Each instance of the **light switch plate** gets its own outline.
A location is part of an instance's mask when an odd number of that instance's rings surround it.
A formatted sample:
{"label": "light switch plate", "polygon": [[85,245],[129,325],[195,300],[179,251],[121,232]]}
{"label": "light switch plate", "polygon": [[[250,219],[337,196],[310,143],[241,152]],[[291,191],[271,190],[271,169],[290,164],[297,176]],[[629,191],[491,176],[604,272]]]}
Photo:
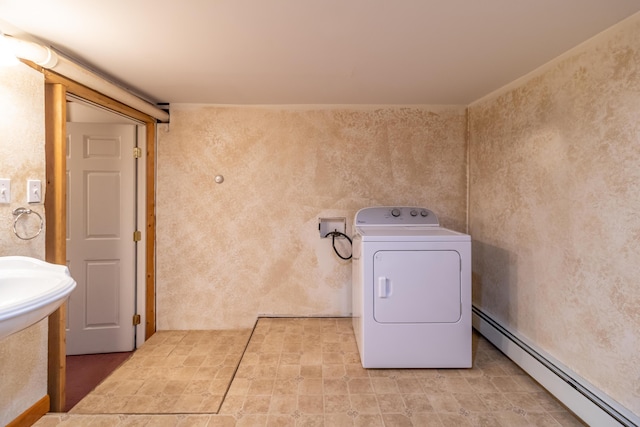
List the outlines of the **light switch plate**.
{"label": "light switch plate", "polygon": [[41,180],[27,180],[27,203],[41,203],[42,199],[42,195]]}
{"label": "light switch plate", "polygon": [[7,204],[11,202],[10,180],[11,179],[0,179],[0,204]]}

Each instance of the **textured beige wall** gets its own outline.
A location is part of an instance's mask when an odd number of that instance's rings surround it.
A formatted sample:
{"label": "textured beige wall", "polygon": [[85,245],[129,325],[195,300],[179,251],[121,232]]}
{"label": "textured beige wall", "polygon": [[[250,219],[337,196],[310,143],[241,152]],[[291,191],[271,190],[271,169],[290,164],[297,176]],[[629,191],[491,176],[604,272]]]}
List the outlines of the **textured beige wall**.
{"label": "textured beige wall", "polygon": [[[341,261],[333,253],[330,239],[320,239],[317,227],[318,217],[346,217],[349,234],[354,214],[359,208],[375,205],[418,205],[432,208],[445,226],[464,231],[466,218],[466,113],[464,107],[400,108],[227,107],[171,104],[171,124],[161,126],[158,133],[157,186],[157,324],[159,329],[196,329],[250,327],[259,314],[311,316],[316,315],[350,315],[350,262]],[[225,175],[224,184],[215,184],[215,174]]]}
{"label": "textured beige wall", "polygon": [[520,85],[472,105],[470,109],[470,231],[473,238],[474,303],[508,326],[514,329],[634,412],[640,414],[640,151],[640,15],[636,15],[555,61]]}
{"label": "textured beige wall", "polygon": [[[0,178],[11,178],[12,202],[8,205],[0,203],[0,256],[21,255],[44,259],[44,232],[34,240],[23,241],[14,236],[12,229],[13,219],[12,211],[17,207],[26,206],[26,179],[40,179],[45,183],[44,120],[44,84],[42,75],[23,64],[10,67],[0,67]],[[0,340],[0,425],[5,425],[47,394],[47,325],[44,321],[25,330]],[[43,214],[43,205],[33,205],[32,208]],[[30,232],[34,220],[30,218],[25,231]]]}

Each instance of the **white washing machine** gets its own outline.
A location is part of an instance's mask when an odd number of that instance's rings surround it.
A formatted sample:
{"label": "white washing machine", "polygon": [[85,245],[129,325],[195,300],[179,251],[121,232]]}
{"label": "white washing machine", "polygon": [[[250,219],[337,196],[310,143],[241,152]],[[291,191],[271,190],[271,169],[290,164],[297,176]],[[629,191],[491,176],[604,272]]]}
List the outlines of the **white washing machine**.
{"label": "white washing machine", "polygon": [[428,209],[417,207],[369,207],[357,212],[354,221],[353,254],[353,325],[362,364],[366,368],[467,368],[472,366],[471,283],[471,239],[469,235],[440,227],[436,215]]}

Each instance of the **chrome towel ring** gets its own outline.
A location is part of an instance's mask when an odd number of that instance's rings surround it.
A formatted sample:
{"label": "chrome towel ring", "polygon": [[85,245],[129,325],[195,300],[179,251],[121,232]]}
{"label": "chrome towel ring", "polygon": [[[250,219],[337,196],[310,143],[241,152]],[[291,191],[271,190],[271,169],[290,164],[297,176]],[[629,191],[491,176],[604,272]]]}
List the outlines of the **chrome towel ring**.
{"label": "chrome towel ring", "polygon": [[[13,224],[13,232],[19,239],[24,240],[31,240],[39,236],[43,229],[44,222],[42,216],[38,212],[24,207],[19,207],[21,208],[17,208],[12,212],[15,217]],[[24,237],[19,234],[16,228],[17,223],[20,218],[24,215],[29,215],[33,213],[39,218],[40,222],[39,228],[36,234],[30,237]]]}

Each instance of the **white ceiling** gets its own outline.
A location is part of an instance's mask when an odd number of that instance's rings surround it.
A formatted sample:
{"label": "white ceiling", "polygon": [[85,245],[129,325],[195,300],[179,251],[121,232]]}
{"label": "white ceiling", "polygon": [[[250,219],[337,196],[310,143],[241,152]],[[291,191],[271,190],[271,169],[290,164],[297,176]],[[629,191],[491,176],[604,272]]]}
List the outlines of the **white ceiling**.
{"label": "white ceiling", "polygon": [[50,45],[155,102],[233,104],[467,104],[511,82],[614,24],[640,10],[640,0],[158,0],[0,0],[0,30],[18,36],[26,34]]}

